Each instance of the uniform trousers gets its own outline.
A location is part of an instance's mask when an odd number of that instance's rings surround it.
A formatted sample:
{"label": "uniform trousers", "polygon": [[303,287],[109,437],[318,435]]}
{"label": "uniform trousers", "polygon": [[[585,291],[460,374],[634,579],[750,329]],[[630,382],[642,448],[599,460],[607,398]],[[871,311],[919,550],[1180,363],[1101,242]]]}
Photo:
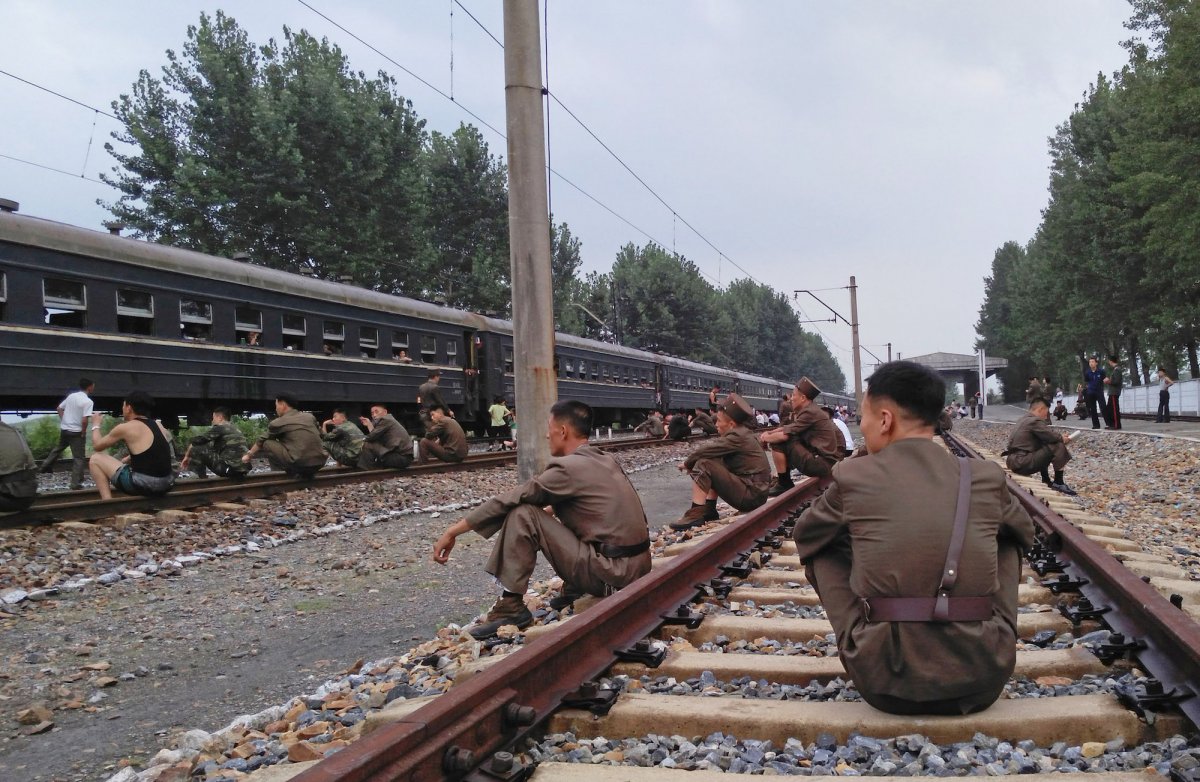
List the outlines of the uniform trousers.
{"label": "uniform trousers", "polygon": [[832,470],[832,465],[830,461],[814,454],[795,438],[790,438],[784,443],[771,445],[772,449],[783,452],[786,456],[788,468],[797,470],[803,475],[820,478],[831,476]]}
{"label": "uniform trousers", "polygon": [[271,466],[275,469],[293,475],[310,478],[323,467],[326,461],[323,454],[318,464],[314,458],[304,463],[295,461],[288,452],[285,446],[279,440],[265,440],[262,444],[262,450]]}
{"label": "uniform trousers", "polygon": [[1156,419],[1157,423],[1170,423],[1170,397],[1169,390],[1165,388],[1159,391],[1159,398]]}
{"label": "uniform trousers", "polygon": [[1119,392],[1114,394],[1110,393],[1108,396],[1106,422],[1110,428],[1118,430],[1122,428],[1121,423],[1119,399]]}
{"label": "uniform trousers", "polygon": [[[853,628],[864,622],[862,603],[849,587],[852,557],[849,540],[830,545],[814,558],[805,562],[806,577],[817,593],[834,630],[839,652],[845,646]],[[894,714],[963,715],[985,710],[998,699],[1011,675],[1011,671],[979,671],[980,691],[954,697],[912,700],[872,691],[864,687],[865,677],[855,673],[856,664],[842,655],[842,660],[848,674],[867,703],[877,709]],[[1021,566],[1020,552],[1013,546],[1001,546],[999,550],[998,570],[999,584],[1017,583]],[[921,655],[936,654],[936,649],[921,649],[913,652]],[[873,667],[885,665],[884,661],[875,660],[867,663]]]}
{"label": "uniform trousers", "polygon": [[76,489],[81,487],[83,476],[87,468],[87,460],[85,452],[84,431],[74,432],[60,429],[60,436],[58,444],[54,447],[44,460],[41,466],[41,471],[48,471],[53,464],[69,446],[72,456],[72,467],[70,487]]}
{"label": "uniform trousers", "polygon": [[424,460],[432,456],[442,461],[456,463],[460,462],[464,459],[458,453],[444,446],[436,440],[428,439],[424,439],[420,441],[420,447],[421,459]]}
{"label": "uniform trousers", "polygon": [[581,540],[555,517],[535,506],[522,504],[512,509],[506,516],[495,537],[495,543],[485,569],[496,578],[506,591],[523,594],[536,565],[538,552],[542,551],[554,570],[573,591],[599,596],[627,585],[650,571],[650,552],[646,551],[632,557],[614,558],[601,556],[592,545]]}
{"label": "uniform trousers", "polygon": [[386,452],[382,446],[374,442],[364,443],[356,465],[363,469],[380,469],[384,468],[399,469],[406,469],[412,462],[412,453],[394,449]]}
{"label": "uniform trousers", "polygon": [[1021,475],[1032,475],[1052,466],[1057,470],[1061,471],[1072,458],[1064,442],[1047,443],[1033,452],[1013,452],[1007,457],[1006,462],[1007,467],[1014,472]]}
{"label": "uniform trousers", "polygon": [[766,503],[769,486],[765,482],[761,485],[751,482],[729,470],[721,458],[699,459],[689,473],[693,480],[704,492],[715,491],[720,498],[739,511],[749,511],[755,509]]}

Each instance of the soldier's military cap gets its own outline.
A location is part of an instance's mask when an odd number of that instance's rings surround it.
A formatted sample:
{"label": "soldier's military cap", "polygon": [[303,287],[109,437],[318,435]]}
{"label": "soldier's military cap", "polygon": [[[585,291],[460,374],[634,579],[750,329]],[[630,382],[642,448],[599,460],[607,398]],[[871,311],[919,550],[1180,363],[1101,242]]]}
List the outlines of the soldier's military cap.
{"label": "soldier's military cap", "polygon": [[795,386],[798,392],[810,399],[814,399],[822,393],[820,389],[806,376],[796,382]]}
{"label": "soldier's military cap", "polygon": [[730,393],[722,402],[718,409],[738,424],[745,424],[753,420],[753,412],[750,406],[741,397],[734,393]]}

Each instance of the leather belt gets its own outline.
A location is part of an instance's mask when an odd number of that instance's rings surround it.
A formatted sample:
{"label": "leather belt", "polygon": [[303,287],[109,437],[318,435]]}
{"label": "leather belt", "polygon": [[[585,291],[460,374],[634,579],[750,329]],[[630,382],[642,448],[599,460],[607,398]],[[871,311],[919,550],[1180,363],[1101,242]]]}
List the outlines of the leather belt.
{"label": "leather belt", "polygon": [[859,598],[867,622],[951,622],[986,621],[993,617],[993,600],[991,596],[955,597],[940,595],[936,597],[881,597]]}
{"label": "leather belt", "polygon": [[605,543],[593,543],[596,552],[602,556],[613,559],[622,558],[626,558],[638,555],[649,550],[651,542],[647,539],[641,543],[623,546]]}

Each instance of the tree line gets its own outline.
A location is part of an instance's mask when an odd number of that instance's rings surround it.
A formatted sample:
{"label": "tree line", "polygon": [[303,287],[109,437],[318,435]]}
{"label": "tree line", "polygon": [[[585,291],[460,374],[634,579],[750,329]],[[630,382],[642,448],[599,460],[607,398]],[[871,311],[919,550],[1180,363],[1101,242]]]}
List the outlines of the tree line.
{"label": "tree line", "polygon": [[1111,77],[1101,74],[1049,140],[1051,163],[1049,200],[1034,236],[1024,244],[1011,240],[996,250],[979,317],[977,346],[1010,360],[1000,377],[1009,396],[1018,396],[1030,375],[1047,376],[1072,391],[1089,355],[1117,355],[1128,367],[1133,384],[1149,383],[1159,364],[1174,378],[1185,366],[1193,377],[1200,377],[1197,348],[1200,325],[1200,84],[1200,6],[1184,0],[1131,0],[1133,15],[1126,25],[1134,34],[1125,44],[1129,62]]}
{"label": "tree line", "polygon": [[[506,169],[476,128],[465,123],[450,134],[429,129],[388,74],[355,71],[335,43],[284,27],[282,40],[255,45],[234,19],[219,11],[190,26],[181,51],[168,50],[160,77],[142,69],[131,91],[112,103],[123,127],[105,147],[118,164],[102,178],[121,193],[114,202],[99,202],[138,237],[229,257],[243,253],[253,263],[500,316],[511,312]],[[623,246],[608,273],[581,275],[582,241],[552,217],[552,263],[556,326],[561,331],[791,380],[805,373],[828,390],[844,390],[845,379],[823,341],[804,331],[783,294],[744,279],[719,290],[707,282],[693,263],[654,244]]]}

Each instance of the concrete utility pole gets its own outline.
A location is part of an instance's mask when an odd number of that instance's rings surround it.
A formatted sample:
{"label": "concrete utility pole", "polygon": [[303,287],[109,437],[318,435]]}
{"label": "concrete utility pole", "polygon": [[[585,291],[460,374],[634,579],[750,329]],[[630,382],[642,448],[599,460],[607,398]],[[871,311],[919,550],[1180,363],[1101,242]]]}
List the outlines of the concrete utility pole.
{"label": "concrete utility pole", "polygon": [[540,31],[537,0],[505,0],[503,7],[506,116],[509,188],[510,255],[513,304],[515,395],[521,422],[517,432],[519,479],[524,481],[542,471],[550,457],[544,432],[549,409],[557,399],[556,377],[553,364],[554,334],[551,261],[541,73]]}
{"label": "concrete utility pole", "polygon": [[862,379],[861,358],[859,336],[859,324],[857,312],[857,289],[855,276],[850,276],[850,285],[851,324],[852,332],[852,348],[854,368],[854,385],[856,404],[856,410],[862,410]]}

